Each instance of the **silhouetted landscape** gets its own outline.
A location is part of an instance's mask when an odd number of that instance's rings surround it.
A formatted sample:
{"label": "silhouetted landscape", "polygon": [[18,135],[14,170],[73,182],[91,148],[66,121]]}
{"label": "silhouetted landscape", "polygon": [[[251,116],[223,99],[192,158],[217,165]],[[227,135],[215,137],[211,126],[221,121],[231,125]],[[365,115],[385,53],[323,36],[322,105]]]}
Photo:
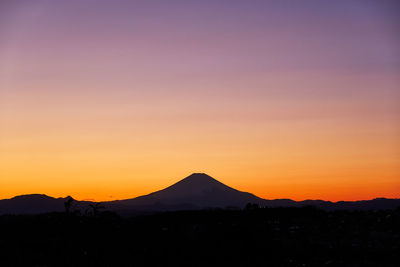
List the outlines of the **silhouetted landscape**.
{"label": "silhouetted landscape", "polygon": [[225,185],[205,174],[194,174],[167,188],[148,195],[126,200],[106,202],[75,201],[72,197],[54,198],[43,195],[28,195],[0,201],[0,228],[2,232],[0,238],[1,266],[397,266],[400,249],[400,207],[398,199],[378,199],[367,201],[346,202],[273,200],[265,200],[248,193],[238,191]]}
{"label": "silhouetted landscape", "polygon": [[0,267],[46,267],[229,266],[357,267],[361,266],[400,267],[400,34],[400,0],[217,0],[0,0]]}
{"label": "silhouetted landscape", "polygon": [[[295,201],[288,199],[282,199],[268,200],[260,198],[250,193],[238,191],[203,173],[195,173],[162,190],[154,192],[150,194],[130,199],[105,202],[80,201],[74,200],[71,204],[70,211],[76,213],[83,214],[88,211],[92,210],[91,206],[97,205],[102,207],[102,209],[114,212],[123,217],[129,217],[134,215],[147,214],[155,212],[159,212],[185,210],[192,210],[213,209],[217,208],[239,210],[246,206],[249,203],[256,204],[260,207],[298,207],[311,206],[325,210],[370,210],[395,209],[400,206],[400,199],[377,198],[372,200],[354,201],[343,201],[335,202],[319,200],[313,200]],[[64,203],[72,197],[60,198],[55,198],[40,194],[18,196],[11,199],[0,200],[0,214],[36,214],[52,212],[62,212],[65,208]]]}

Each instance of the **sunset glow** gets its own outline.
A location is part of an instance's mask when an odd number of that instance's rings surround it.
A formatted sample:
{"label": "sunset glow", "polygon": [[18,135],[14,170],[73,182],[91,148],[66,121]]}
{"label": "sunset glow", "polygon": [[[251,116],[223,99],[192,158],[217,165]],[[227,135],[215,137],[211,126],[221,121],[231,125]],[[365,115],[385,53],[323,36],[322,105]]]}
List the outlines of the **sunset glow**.
{"label": "sunset glow", "polygon": [[0,1],[0,200],[22,194],[41,193],[56,197],[72,196],[77,199],[109,200],[131,198],[164,188],[194,172],[203,172],[234,188],[268,199],[285,198],[295,199],[356,200],[380,197],[400,198],[400,71],[398,2],[389,0],[345,1],[227,1],[105,1],[48,1],[44,0],[26,1]]}

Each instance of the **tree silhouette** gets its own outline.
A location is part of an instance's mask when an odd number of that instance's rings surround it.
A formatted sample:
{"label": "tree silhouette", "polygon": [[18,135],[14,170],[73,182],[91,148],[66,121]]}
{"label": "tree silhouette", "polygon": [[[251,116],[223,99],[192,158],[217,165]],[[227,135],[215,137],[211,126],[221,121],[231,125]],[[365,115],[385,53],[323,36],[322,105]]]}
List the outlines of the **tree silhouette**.
{"label": "tree silhouette", "polygon": [[260,208],[259,204],[255,203],[247,203],[245,207],[245,210],[255,210]]}
{"label": "tree silhouette", "polygon": [[69,196],[68,198],[67,196],[67,199],[64,203],[65,211],[67,215],[69,215],[71,210],[72,202],[73,204],[74,200],[73,198]]}
{"label": "tree silhouette", "polygon": [[86,212],[88,213],[86,214],[89,214],[95,217],[97,217],[99,214],[100,209],[104,209],[105,207],[100,204],[102,203],[96,203],[94,204],[89,204],[90,210]]}

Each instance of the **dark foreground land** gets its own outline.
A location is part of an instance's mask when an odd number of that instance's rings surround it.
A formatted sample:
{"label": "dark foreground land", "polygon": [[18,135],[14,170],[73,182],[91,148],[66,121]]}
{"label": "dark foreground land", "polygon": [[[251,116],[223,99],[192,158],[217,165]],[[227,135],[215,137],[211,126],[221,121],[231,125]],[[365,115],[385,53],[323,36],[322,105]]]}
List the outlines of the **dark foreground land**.
{"label": "dark foreground land", "polygon": [[162,213],[132,218],[120,218],[114,214],[105,212],[94,216],[83,216],[55,213],[31,216],[0,216],[0,266],[400,266],[400,209],[384,211],[336,211],[328,212],[307,207],[305,208],[273,208],[267,209],[190,211]]}

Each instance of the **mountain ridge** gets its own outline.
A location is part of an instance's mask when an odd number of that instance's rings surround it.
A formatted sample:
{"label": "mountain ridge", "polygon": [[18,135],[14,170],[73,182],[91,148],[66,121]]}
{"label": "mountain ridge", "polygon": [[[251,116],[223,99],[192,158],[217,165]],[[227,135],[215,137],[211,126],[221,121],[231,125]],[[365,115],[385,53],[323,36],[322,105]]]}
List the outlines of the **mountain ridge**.
{"label": "mountain ridge", "polygon": [[[313,206],[319,208],[328,210],[343,209],[394,209],[400,206],[400,199],[376,198],[371,200],[349,201],[340,201],[334,202],[322,200],[310,200],[296,201],[289,199],[272,199],[274,200],[263,199],[252,194],[232,188],[204,173],[193,173],[187,177],[163,189],[144,195],[129,199],[96,202],[88,201],[80,201],[74,200],[75,206],[83,209],[91,204],[98,203],[104,206],[109,210],[122,214],[132,214],[136,212],[152,212],[182,210],[190,210],[216,208],[232,208],[239,209],[244,208],[246,204],[251,203],[256,204],[262,207],[292,207]],[[71,196],[55,198],[42,194],[28,194],[13,197],[13,198],[0,200],[0,215],[5,214],[33,214],[51,212],[60,212],[64,211],[64,204]]]}

